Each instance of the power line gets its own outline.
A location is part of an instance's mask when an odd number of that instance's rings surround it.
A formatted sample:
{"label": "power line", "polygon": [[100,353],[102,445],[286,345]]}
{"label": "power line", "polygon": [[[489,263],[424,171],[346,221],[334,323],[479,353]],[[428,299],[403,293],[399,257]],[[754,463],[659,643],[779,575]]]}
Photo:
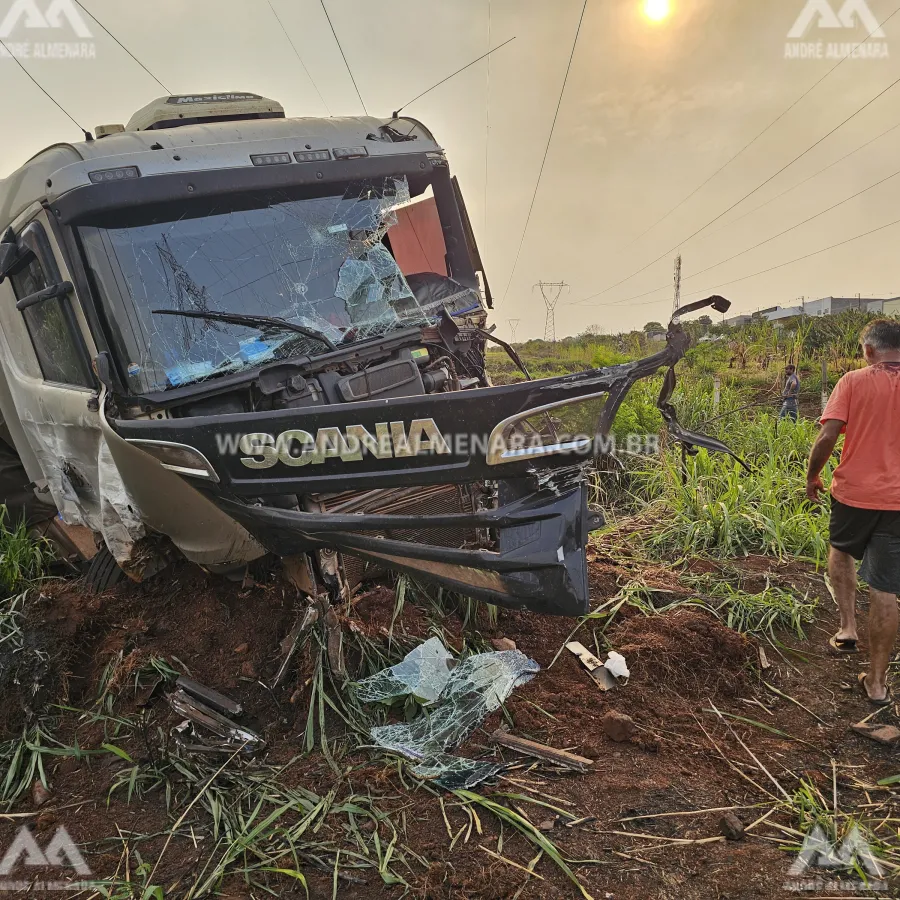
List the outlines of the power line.
{"label": "power line", "polygon": [[[900,224],[900,218],[892,222],[818,250],[777,265],[733,280],[690,292],[689,296],[705,293],[735,284],[789,266],[861,239],[896,225]],[[648,303],[659,303],[659,300],[634,305],[648,305]]]}
{"label": "power line", "polygon": [[290,44],[300,64],[326,110],[330,117],[331,113],[327,103],[318,88],[302,58],[297,47],[291,38],[283,22],[272,4],[271,0],[267,0],[269,6],[285,37]]}
{"label": "power line", "polygon": [[322,8],[332,32],[335,41],[338,47],[356,92],[365,114],[368,116],[368,111],[350,66],[327,9],[324,0],[320,0]]}
{"label": "power line", "polygon": [[630,275],[610,286],[577,302],[582,303],[594,297],[603,295],[640,274],[701,233],[760,190],[805,156],[896,86],[900,81],[899,77],[893,82],[801,153],[780,169],[734,203],[721,213],[659,256]]}
{"label": "power line", "polygon": [[627,249],[655,228],[690,200],[753,145],[787,115],[819,85],[825,80],[875,34],[882,30],[884,25],[900,11],[900,5],[893,13],[851,51],[841,59],[786,109],[701,184],[653,224],[627,244],[622,249]]}
{"label": "power line", "polygon": [[557,121],[571,68],[580,32],[584,19],[588,0],[584,0],[582,9],[572,46],[563,82],[540,168],[539,173],[521,237],[511,274],[502,298],[497,305],[498,310],[505,300],[512,282],[519,261],[544,170]]}
{"label": "power line", "polygon": [[792,192],[860,151],[900,127],[900,123],[898,123],[811,175],[789,188],[777,194],[756,207],[724,224],[713,232],[713,234],[731,226],[768,205]]}
{"label": "power line", "polygon": [[53,104],[66,115],[66,116],[82,133],[86,140],[94,140],[89,132],[63,107],[61,103],[54,98],[36,79],[16,56],[10,52],[5,42],[0,38],[0,44],[6,52],[17,64],[26,75]]}
{"label": "power line", "polygon": [[155,75],[126,47],[121,42],[96,16],[86,8],[80,0],[73,1],[86,13],[90,16],[97,25],[153,79],[168,95],[172,92],[161,82],[159,78]]}
{"label": "power line", "polygon": [[[798,223],[732,256],[689,276],[685,280],[691,280],[711,270],[734,260],[772,241],[777,239],[847,203],[865,193],[900,175],[900,169],[890,175]],[[618,306],[668,288],[664,285],[631,297],[609,303],[589,304],[589,306]],[[662,302],[662,298],[660,300],[652,302]]]}
{"label": "power line", "polygon": [[397,118],[401,111],[462,72],[484,59],[488,57],[495,52],[515,40],[517,36],[513,36],[503,43],[483,54],[476,59],[468,63],[412,99],[401,106],[398,110],[393,113],[393,118]]}

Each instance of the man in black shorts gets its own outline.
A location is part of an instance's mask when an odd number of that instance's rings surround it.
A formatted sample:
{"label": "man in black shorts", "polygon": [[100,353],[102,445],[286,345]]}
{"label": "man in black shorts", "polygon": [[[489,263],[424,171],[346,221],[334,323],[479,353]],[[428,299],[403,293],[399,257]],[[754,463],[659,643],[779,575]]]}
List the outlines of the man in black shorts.
{"label": "man in black shorts", "polygon": [[822,428],[811,452],[807,478],[807,495],[814,501],[824,488],[820,475],[841,434],[846,434],[841,459],[832,479],[829,574],[840,613],[840,629],[830,642],[833,650],[843,653],[857,653],[856,594],[857,575],[854,560],[863,560],[859,576],[870,585],[870,605],[868,633],[870,664],[868,671],[860,675],[860,683],[871,702],[881,705],[891,702],[886,676],[898,630],[897,596],[900,592],[900,321],[882,319],[872,322],[862,333],[861,340],[867,366],[841,377],[821,417]]}

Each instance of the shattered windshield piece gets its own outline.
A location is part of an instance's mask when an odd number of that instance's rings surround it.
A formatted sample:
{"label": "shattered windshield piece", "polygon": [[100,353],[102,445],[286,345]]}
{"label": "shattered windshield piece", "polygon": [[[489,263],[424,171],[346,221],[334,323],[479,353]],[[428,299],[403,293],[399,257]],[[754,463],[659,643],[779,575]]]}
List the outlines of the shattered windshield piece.
{"label": "shattered windshield piece", "polygon": [[432,638],[415,648],[399,663],[360,682],[358,686],[358,698],[364,702],[377,702],[411,694],[423,702],[431,702],[437,699],[447,685],[455,661],[437,637]]}
{"label": "shattered windshield piece", "polygon": [[[119,353],[125,358],[130,389],[137,393],[160,391],[277,360],[326,352],[328,340],[337,345],[380,335],[402,326],[427,324],[436,313],[422,310],[385,241],[389,229],[397,223],[397,209],[411,201],[406,178],[387,178],[338,188],[333,196],[290,199],[282,196],[233,201],[234,208],[209,208],[194,217],[116,228],[82,227],[80,232],[92,274],[116,313],[113,317]],[[284,320],[322,334],[327,341],[277,325],[224,322],[215,315],[220,313],[238,313]],[[211,314],[211,318],[154,314],[154,310]]]}
{"label": "shattered windshield piece", "polygon": [[[370,734],[377,745],[418,762],[413,772],[425,778],[433,778],[444,787],[470,786],[498,772],[502,766],[447,756],[446,751],[462,744],[478,726],[510,696],[514,688],[531,680],[539,670],[538,664],[517,650],[479,654],[469,657],[453,670],[437,700],[426,706],[422,713],[412,722],[373,727]],[[388,676],[393,670],[387,670],[372,678]]]}
{"label": "shattered windshield piece", "polygon": [[420,778],[433,781],[447,790],[460,790],[472,788],[482,782],[499,774],[506,768],[506,764],[474,760],[443,754],[431,758],[428,762],[414,766],[411,771]]}

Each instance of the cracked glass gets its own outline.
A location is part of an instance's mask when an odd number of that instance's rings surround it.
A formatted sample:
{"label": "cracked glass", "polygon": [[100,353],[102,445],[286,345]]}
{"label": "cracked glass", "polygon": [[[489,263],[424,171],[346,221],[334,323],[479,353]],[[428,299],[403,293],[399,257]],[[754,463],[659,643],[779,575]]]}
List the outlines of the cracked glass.
{"label": "cracked glass", "polygon": [[446,752],[461,745],[484,720],[501,706],[516,687],[531,680],[539,670],[539,665],[517,650],[491,652],[470,656],[448,673],[448,655],[438,639],[434,638],[412,651],[401,663],[359,683],[360,698],[366,700],[381,700],[412,694],[419,697],[437,693],[437,699],[425,705],[419,715],[410,722],[372,727],[371,735],[375,744],[417,762],[412,772],[449,789],[471,786],[498,773],[504,768],[502,764],[453,756]]}
{"label": "cracked glass", "polygon": [[419,304],[391,252],[388,230],[397,223],[397,209],[411,202],[407,179],[392,177],[334,187],[334,194],[298,199],[267,197],[207,209],[202,215],[116,228],[82,227],[80,232],[91,275],[107,298],[120,297],[125,310],[114,321],[119,353],[123,356],[130,389],[136,393],[158,392],[298,355],[318,355],[334,346],[384,334],[402,326],[427,324],[434,315]]}

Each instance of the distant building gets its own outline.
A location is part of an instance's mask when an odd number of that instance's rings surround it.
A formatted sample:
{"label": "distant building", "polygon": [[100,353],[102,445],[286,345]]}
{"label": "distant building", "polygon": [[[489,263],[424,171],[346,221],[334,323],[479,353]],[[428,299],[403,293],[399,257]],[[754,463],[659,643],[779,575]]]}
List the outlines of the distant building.
{"label": "distant building", "polygon": [[801,316],[818,317],[836,315],[850,309],[856,309],[870,313],[889,315],[900,315],[900,298],[880,299],[826,297],[811,301],[804,301],[801,305],[784,308],[777,306],[759,310],[752,314],[741,315],[725,320],[724,324],[732,327],[746,325],[755,318],[762,317],[778,326],[783,326],[793,319]]}
{"label": "distant building", "polygon": [[850,298],[827,297],[815,301],[805,302],[803,306],[805,315],[815,317],[831,315],[836,315],[848,309],[858,309],[862,311],[880,313],[886,300],[875,298],[866,299],[858,297]]}
{"label": "distant building", "polygon": [[803,306],[793,306],[795,307],[780,308],[766,316],[767,320],[773,322],[778,327],[783,326],[786,322],[804,314]]}
{"label": "distant building", "polygon": [[667,337],[667,331],[651,331],[647,333],[647,337],[649,341],[654,342],[664,342]]}

